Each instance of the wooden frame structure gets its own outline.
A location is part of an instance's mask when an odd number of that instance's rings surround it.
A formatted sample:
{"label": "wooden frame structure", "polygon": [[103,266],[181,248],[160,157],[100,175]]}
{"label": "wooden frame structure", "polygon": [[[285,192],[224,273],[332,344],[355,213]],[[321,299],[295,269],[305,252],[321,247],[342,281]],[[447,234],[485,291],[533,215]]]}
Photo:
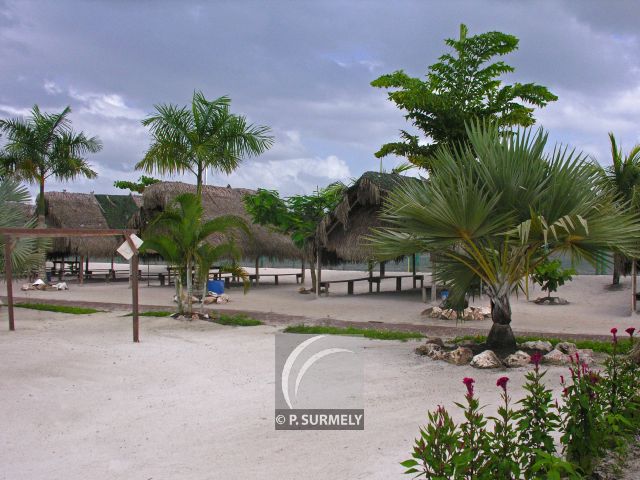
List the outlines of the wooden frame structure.
{"label": "wooden frame structure", "polygon": [[4,252],[5,260],[5,279],[7,283],[7,291],[9,322],[9,330],[14,332],[15,328],[13,296],[13,280],[11,255],[14,239],[28,237],[46,237],[50,238],[71,237],[92,237],[123,236],[131,249],[133,253],[131,261],[133,275],[131,274],[133,330],[133,342],[139,342],[139,311],[138,288],[138,271],[139,257],[138,250],[130,236],[136,232],[132,230],[104,229],[81,229],[59,228],[0,228],[0,234],[5,240]]}

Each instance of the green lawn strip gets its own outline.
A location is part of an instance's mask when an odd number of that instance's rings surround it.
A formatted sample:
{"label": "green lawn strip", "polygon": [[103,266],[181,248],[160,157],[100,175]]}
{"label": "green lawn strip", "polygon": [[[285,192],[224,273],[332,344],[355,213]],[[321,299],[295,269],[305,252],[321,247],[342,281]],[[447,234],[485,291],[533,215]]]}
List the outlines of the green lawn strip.
{"label": "green lawn strip", "polygon": [[25,308],[34,310],[73,314],[77,315],[99,313],[105,311],[91,308],[60,305],[36,303],[14,303],[15,307]]}
{"label": "green lawn strip", "polygon": [[406,341],[412,339],[421,339],[425,336],[419,332],[403,331],[383,330],[349,327],[316,326],[298,325],[286,327],[283,331],[286,333],[313,334],[346,335],[361,336],[372,339],[385,340],[395,340]]}
{"label": "green lawn strip", "polygon": [[[155,317],[166,317],[170,316],[175,312],[165,311],[142,311],[144,312],[139,312],[138,316]],[[127,314],[123,316],[132,316],[132,312]]]}
{"label": "green lawn strip", "polygon": [[[567,342],[574,343],[578,349],[590,349],[595,352],[604,353],[613,353],[613,345],[612,341],[604,340],[577,340],[553,338],[549,338],[530,336],[516,336],[516,342],[521,343],[531,341],[549,341],[554,347],[561,342]],[[483,344],[486,340],[486,336],[475,336],[467,335],[465,336],[459,336],[454,339],[454,343],[471,340]],[[626,353],[632,348],[628,338],[619,337],[618,346],[618,353]]]}
{"label": "green lawn strip", "polygon": [[243,314],[229,315],[222,314],[217,318],[212,318],[213,322],[224,325],[237,326],[255,326],[262,325],[263,322],[247,316]]}

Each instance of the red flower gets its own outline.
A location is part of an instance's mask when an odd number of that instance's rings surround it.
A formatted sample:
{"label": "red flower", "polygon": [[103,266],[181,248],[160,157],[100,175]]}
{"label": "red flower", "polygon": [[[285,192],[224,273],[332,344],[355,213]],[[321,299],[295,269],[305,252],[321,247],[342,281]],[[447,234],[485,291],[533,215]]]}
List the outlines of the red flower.
{"label": "red flower", "polygon": [[561,383],[562,384],[566,383],[565,382],[564,376],[562,375],[560,375]]}
{"label": "red flower", "polygon": [[509,378],[505,376],[506,377],[501,377],[497,380],[496,385],[504,390],[505,394],[506,393],[506,389],[507,383],[509,380]]}
{"label": "red flower", "polygon": [[625,332],[631,337],[633,337],[635,330],[635,328],[634,327],[630,327],[625,330]]}
{"label": "red flower", "polygon": [[614,328],[611,329],[610,332],[613,336],[613,343],[617,343],[617,335],[618,329],[614,327]]}
{"label": "red flower", "polygon": [[531,355],[531,363],[533,363],[537,369],[538,368],[542,358],[542,353],[540,352],[536,352]]}
{"label": "red flower", "polygon": [[467,377],[463,378],[463,382],[465,385],[467,389],[468,393],[469,396],[473,396],[474,390],[473,384],[475,383],[475,380],[471,378]]}

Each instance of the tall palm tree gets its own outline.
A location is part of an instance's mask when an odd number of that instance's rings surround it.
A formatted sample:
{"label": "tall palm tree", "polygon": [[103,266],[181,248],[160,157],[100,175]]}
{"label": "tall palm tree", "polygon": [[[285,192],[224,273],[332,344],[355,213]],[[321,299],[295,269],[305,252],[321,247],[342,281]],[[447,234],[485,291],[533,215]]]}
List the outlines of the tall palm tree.
{"label": "tall palm tree", "polygon": [[41,112],[36,104],[31,111],[31,118],[23,119],[19,118],[4,120],[0,119],[0,131],[6,134],[6,143],[2,157],[5,167],[17,177],[39,186],[39,194],[37,207],[38,225],[44,228],[45,202],[45,181],[52,177],[61,181],[71,180],[78,177],[95,178],[97,174],[86,161],[84,157],[87,153],[97,153],[103,146],[97,137],[87,137],[83,132],[77,133],[72,130],[69,115],[71,111],[69,106],[59,113],[52,114]]}
{"label": "tall palm tree", "polygon": [[[167,262],[175,266],[178,272],[176,276],[176,288],[179,310],[188,314],[192,313],[192,296],[193,292],[192,273],[194,267],[200,265],[202,271],[206,268],[207,274],[211,264],[215,261],[214,252],[219,258],[224,256],[235,257],[237,252],[233,247],[231,234],[234,229],[249,233],[246,223],[239,217],[231,215],[222,216],[207,221],[203,220],[204,210],[200,200],[195,194],[185,193],[176,197],[174,206],[163,211],[152,223],[143,236],[144,240],[142,251],[154,251],[161,255]],[[214,234],[223,239],[214,247],[204,247],[208,238]],[[186,294],[187,302],[186,306],[182,303],[183,295],[183,279],[186,279],[187,290]]]}
{"label": "tall palm tree", "polygon": [[[611,190],[615,195],[617,200],[622,203],[628,208],[638,210],[638,193],[640,189],[640,144],[634,146],[625,157],[620,147],[619,149],[614,135],[611,131],[609,135],[611,151],[612,165],[605,167],[599,167],[600,181],[603,187]],[[612,283],[615,285],[619,284],[621,273],[626,274],[625,267],[628,259],[620,252],[614,251],[613,258],[613,276]]]}
{"label": "tall palm tree", "polygon": [[609,193],[598,186],[596,172],[586,156],[557,146],[550,155],[543,152],[548,138],[543,131],[521,130],[509,137],[502,136],[496,126],[476,124],[468,127],[470,147],[440,148],[435,156],[435,167],[428,181],[407,183],[390,194],[381,218],[391,227],[375,231],[371,239],[381,259],[389,259],[419,251],[437,251],[440,259],[435,277],[450,289],[450,300],[457,309],[463,308],[466,293],[481,281],[491,302],[493,325],[487,339],[488,347],[500,351],[513,351],[517,345],[511,328],[510,294],[523,286],[523,279],[550,254],[561,253],[595,262],[601,250],[615,248],[624,253],[636,253],[640,230],[640,218],[620,206]]}
{"label": "tall palm tree", "polygon": [[144,158],[136,165],[136,169],[141,169],[149,173],[171,174],[189,172],[196,176],[197,194],[200,198],[204,172],[209,168],[225,173],[230,173],[236,169],[245,157],[257,156],[269,149],[273,143],[269,127],[248,124],[245,117],[230,113],[230,99],[225,96],[209,102],[200,91],[193,94],[191,109],[170,104],[156,105],[157,113],[142,121],[142,125],[150,127],[152,138],[152,143]]}

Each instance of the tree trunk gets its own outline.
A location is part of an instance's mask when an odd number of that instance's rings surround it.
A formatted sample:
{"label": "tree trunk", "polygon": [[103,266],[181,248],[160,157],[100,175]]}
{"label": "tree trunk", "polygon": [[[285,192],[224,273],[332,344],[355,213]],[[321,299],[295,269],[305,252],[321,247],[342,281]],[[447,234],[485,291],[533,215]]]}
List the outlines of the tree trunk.
{"label": "tree trunk", "polygon": [[186,278],[187,288],[187,313],[191,316],[193,312],[192,307],[192,294],[193,290],[192,268],[191,261],[187,261],[187,274]]}
{"label": "tree trunk", "polygon": [[315,294],[316,288],[316,275],[315,264],[316,264],[315,260],[312,256],[309,260],[309,265],[311,280],[312,286],[312,290]]}
{"label": "tree trunk", "polygon": [[[38,219],[38,228],[46,228],[45,213],[45,199],[44,195],[45,191],[45,184],[44,175],[42,175],[39,183],[39,196],[37,209]],[[46,279],[46,253],[41,245],[38,249],[38,253],[41,257],[41,260],[38,266],[38,278],[42,279]]]}
{"label": "tree trunk", "polygon": [[511,321],[511,314],[510,301],[508,295],[495,298],[491,298],[491,312],[493,324],[491,329],[487,338],[487,348],[492,350],[497,353],[504,354],[514,353],[516,349],[516,340],[510,325]]}
{"label": "tree trunk", "polygon": [[613,272],[612,285],[619,285],[620,281],[621,272],[623,271],[624,267],[624,263],[625,257],[621,254],[614,251],[613,258]]}
{"label": "tree trunk", "polygon": [[304,256],[302,257],[301,266],[301,277],[300,281],[301,285],[304,285],[306,279],[305,260]]}
{"label": "tree trunk", "polygon": [[176,289],[176,293],[178,308],[178,313],[183,315],[184,311],[184,306],[182,300],[182,295],[183,291],[182,284],[182,275],[179,269],[176,273],[175,282]]}

